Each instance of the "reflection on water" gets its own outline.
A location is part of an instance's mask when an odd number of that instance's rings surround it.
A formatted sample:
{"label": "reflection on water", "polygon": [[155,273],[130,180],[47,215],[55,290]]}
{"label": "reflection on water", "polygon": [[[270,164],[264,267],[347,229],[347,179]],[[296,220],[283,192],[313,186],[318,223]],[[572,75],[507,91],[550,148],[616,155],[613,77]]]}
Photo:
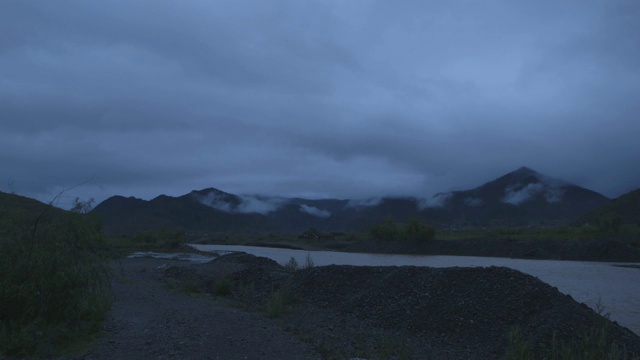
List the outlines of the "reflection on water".
{"label": "reflection on water", "polygon": [[599,300],[605,307],[605,311],[610,313],[612,319],[640,335],[640,269],[635,268],[614,266],[608,263],[546,260],[531,260],[500,258],[456,256],[395,255],[377,254],[349,253],[326,251],[309,251],[274,248],[224,245],[190,245],[200,251],[240,251],[259,256],[270,258],[282,264],[294,257],[299,264],[304,264],[308,255],[316,266],[332,265],[385,266],[402,266],[406,265],[438,267],[470,267],[505,266],[535,276],[566,294],[571,295],[576,301],[584,303],[593,308]]}

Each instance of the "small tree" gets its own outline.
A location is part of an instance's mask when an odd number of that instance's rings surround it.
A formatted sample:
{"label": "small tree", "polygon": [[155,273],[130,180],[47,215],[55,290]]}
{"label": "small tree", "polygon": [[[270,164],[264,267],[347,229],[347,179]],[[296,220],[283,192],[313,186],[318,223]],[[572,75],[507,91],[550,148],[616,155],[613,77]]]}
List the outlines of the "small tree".
{"label": "small tree", "polygon": [[406,225],[403,234],[403,238],[406,240],[415,241],[419,241],[423,242],[432,240],[435,236],[435,229],[418,220],[414,218]]}
{"label": "small tree", "polygon": [[87,201],[83,201],[76,197],[74,201],[74,203],[70,210],[72,212],[82,214],[86,214],[90,212],[93,208],[93,205],[95,202],[94,198],[92,198]]}
{"label": "small tree", "polygon": [[388,218],[386,221],[379,223],[375,224],[370,230],[370,234],[373,238],[381,240],[396,240],[398,236],[398,230],[397,226],[395,222],[392,218]]}

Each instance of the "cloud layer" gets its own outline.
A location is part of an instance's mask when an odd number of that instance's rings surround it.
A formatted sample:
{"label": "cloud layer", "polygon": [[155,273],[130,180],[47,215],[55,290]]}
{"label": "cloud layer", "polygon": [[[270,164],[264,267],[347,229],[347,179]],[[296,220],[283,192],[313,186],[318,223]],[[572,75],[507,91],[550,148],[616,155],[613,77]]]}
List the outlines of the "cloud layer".
{"label": "cloud layer", "polygon": [[0,189],[48,200],[62,189],[90,178],[91,183],[66,194],[99,200],[115,194],[148,198],[160,194],[177,195],[212,186],[234,193],[259,193],[282,196],[367,198],[401,194],[428,198],[436,192],[470,188],[524,165],[614,197],[639,186],[640,122],[640,4],[636,1],[493,2],[443,1],[393,3],[385,1],[216,1],[148,2],[137,0],[100,2],[7,0],[0,14],[0,153]]}

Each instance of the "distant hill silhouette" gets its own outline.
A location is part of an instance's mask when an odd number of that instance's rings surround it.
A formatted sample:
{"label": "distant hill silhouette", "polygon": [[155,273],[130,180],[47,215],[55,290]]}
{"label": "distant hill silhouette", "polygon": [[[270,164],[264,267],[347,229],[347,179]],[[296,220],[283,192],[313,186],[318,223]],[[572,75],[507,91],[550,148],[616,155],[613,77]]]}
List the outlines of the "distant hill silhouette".
{"label": "distant hill silhouette", "polygon": [[398,197],[376,198],[361,200],[328,199],[320,200],[274,197],[259,195],[235,195],[213,188],[194,191],[178,197],[162,195],[149,201],[118,196],[110,197],[92,210],[102,218],[106,230],[112,234],[126,234],[165,227],[194,232],[223,232],[244,233],[261,232],[298,233],[312,227],[322,231],[365,231],[374,223],[390,218],[400,221],[417,218],[438,226],[515,226],[564,224],[609,201],[606,197],[596,192],[539,173],[527,167],[523,167],[471,190],[440,193],[430,198]]}
{"label": "distant hill silhouette", "polygon": [[467,226],[517,226],[540,225],[556,225],[566,223],[608,201],[606,197],[596,192],[544,175],[526,167],[522,167],[514,171],[471,190],[459,191],[443,194],[438,194],[424,204],[427,216],[441,221],[445,224]]}
{"label": "distant hill silhouette", "polygon": [[621,224],[633,224],[640,225],[640,189],[636,189],[604,204],[588,212],[579,218],[576,222],[578,224],[586,224],[584,223],[598,224],[618,218]]}
{"label": "distant hill silhouette", "polygon": [[0,192],[0,211],[5,212],[19,212],[23,215],[26,215],[30,217],[37,217],[45,211],[51,215],[62,213],[66,211],[47,204],[46,204],[34,199],[14,194]]}

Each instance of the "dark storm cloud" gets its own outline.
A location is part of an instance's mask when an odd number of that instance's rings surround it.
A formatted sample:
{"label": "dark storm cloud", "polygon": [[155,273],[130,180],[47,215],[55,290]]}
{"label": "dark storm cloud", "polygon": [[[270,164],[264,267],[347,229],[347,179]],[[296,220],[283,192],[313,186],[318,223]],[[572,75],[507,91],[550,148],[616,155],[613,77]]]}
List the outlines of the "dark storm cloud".
{"label": "dark storm cloud", "polygon": [[73,193],[101,200],[116,193],[149,198],[161,193],[179,195],[198,188],[214,186],[232,192],[295,196],[364,198],[389,194],[427,196],[437,192],[476,186],[523,165],[613,196],[640,186],[639,146],[640,44],[640,5],[634,1],[506,1],[484,2],[465,1],[401,2],[365,1],[218,1],[214,2],[126,1],[92,2],[70,1],[4,1],[0,17],[0,159],[3,165],[2,180],[19,193],[46,199],[65,187],[93,177],[92,181]]}

